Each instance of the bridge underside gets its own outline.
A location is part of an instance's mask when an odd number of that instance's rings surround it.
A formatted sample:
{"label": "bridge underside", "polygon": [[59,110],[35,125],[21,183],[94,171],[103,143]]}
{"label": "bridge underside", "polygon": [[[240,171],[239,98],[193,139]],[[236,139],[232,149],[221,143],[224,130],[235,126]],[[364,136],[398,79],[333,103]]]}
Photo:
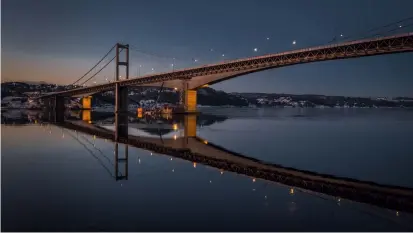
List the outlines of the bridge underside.
{"label": "bridge underside", "polygon": [[[215,83],[221,82],[226,80],[251,73],[260,71],[266,69],[271,69],[267,67],[263,68],[261,67],[259,68],[254,68],[245,70],[233,71],[225,73],[222,73],[207,75],[193,77],[185,82],[189,85],[186,87],[190,90],[195,90],[203,87],[206,85],[211,85]],[[182,88],[182,80],[170,80],[170,81],[150,83],[150,84],[139,85],[139,86],[156,87],[161,87],[163,83],[163,87],[181,90]]]}

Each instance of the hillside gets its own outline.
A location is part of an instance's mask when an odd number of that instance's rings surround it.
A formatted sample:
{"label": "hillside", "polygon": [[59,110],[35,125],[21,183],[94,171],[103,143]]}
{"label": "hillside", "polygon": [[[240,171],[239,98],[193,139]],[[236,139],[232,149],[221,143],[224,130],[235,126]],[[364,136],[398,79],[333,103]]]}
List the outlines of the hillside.
{"label": "hillside", "polygon": [[[264,93],[228,93],[207,87],[198,90],[197,95],[197,101],[198,105],[211,106],[241,106],[274,107],[282,107],[286,106],[297,107],[406,107],[410,108],[413,107],[413,98],[409,97],[397,97],[392,99],[380,98],[353,97],[339,96],[332,96],[309,94],[304,95],[288,94]],[[61,86],[53,84],[39,83],[8,82],[1,84],[1,91],[2,99],[7,96],[24,97],[41,95],[45,93],[71,89],[67,86]],[[131,87],[129,90],[129,101],[136,104],[141,102],[150,101],[154,102],[158,99],[158,103],[167,103],[176,104],[179,100],[179,93],[172,89],[164,88],[160,94],[160,88],[150,87]],[[114,104],[114,91],[110,91],[103,93],[93,94],[92,105],[110,104]]]}

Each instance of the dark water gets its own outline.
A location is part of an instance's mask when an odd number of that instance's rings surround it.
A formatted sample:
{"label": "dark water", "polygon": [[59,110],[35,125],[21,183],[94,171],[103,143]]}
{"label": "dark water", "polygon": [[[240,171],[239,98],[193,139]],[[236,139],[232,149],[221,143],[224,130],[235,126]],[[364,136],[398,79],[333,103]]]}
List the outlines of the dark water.
{"label": "dark water", "polygon": [[[180,159],[129,146],[127,163],[118,163],[119,170],[118,174],[125,175],[127,165],[127,180],[116,180],[115,163],[116,143],[91,135],[43,123],[37,113],[15,112],[2,113],[2,140],[1,144],[2,194],[2,231],[9,231],[251,231],[413,231],[413,216],[409,213],[386,209],[326,195],[225,171]],[[232,151],[267,162],[310,171],[386,184],[413,188],[413,142],[413,112],[404,110],[268,109],[255,110],[237,109],[204,109],[210,115],[197,119],[197,136]],[[184,130],[163,129],[147,127],[143,129],[136,127],[128,130],[132,134],[156,138],[161,134],[163,140],[182,136]],[[111,129],[111,116],[91,114],[93,123]],[[126,146],[118,143],[119,158],[124,155]],[[164,125],[172,124],[169,119]]]}

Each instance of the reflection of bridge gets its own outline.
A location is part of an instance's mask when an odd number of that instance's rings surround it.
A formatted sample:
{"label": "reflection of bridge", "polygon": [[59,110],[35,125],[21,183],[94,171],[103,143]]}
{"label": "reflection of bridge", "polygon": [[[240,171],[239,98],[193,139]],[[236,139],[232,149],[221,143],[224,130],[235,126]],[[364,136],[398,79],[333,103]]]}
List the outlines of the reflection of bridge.
{"label": "reflection of bridge", "polygon": [[[286,66],[298,64],[330,60],[353,58],[386,54],[409,52],[413,52],[413,32],[400,35],[369,39],[342,43],[287,52],[230,61],[216,64],[144,76],[140,78],[135,78],[129,79],[129,46],[117,44],[116,49],[116,76],[117,80],[115,82],[70,90],[50,94],[40,97],[46,100],[47,104],[58,111],[64,110],[64,97],[75,96],[83,96],[110,90],[115,90],[116,94],[116,99],[115,112],[126,112],[128,103],[127,92],[127,86],[160,86],[174,88],[180,91],[180,102],[184,112],[192,112],[196,111],[196,90],[207,84],[211,84],[250,73]],[[126,66],[126,80],[119,80],[119,66]],[[119,61],[119,54],[121,50],[125,50],[126,54],[126,61]],[[85,108],[90,107],[90,99],[86,99],[84,103]]]}
{"label": "reflection of bridge", "polygon": [[168,139],[128,135],[127,137],[121,137],[115,132],[111,130],[93,125],[83,121],[69,121],[57,123],[57,125],[68,129],[75,130],[128,145],[179,158],[193,162],[194,166],[199,163],[219,169],[246,175],[254,178],[258,178],[273,181],[287,185],[301,188],[351,200],[397,210],[400,211],[413,212],[413,189],[393,186],[384,185],[352,179],[338,177],[285,167],[279,165],[266,163],[225,149],[201,138],[196,135],[196,121],[197,117],[194,115],[188,115],[184,117],[184,135],[181,137],[174,137]]}

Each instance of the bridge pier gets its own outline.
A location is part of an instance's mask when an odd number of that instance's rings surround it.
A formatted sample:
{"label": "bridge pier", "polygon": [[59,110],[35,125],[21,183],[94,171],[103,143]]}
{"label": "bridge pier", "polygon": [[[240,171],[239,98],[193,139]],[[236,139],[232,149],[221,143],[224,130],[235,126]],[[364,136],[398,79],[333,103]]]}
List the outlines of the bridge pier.
{"label": "bridge pier", "polygon": [[126,87],[121,87],[118,83],[116,86],[115,113],[115,118],[116,135],[115,137],[117,142],[119,138],[127,138],[128,136],[128,88]]}
{"label": "bridge pier", "polygon": [[64,121],[65,107],[65,98],[62,96],[55,96],[54,100],[54,104],[55,120],[57,122],[62,122]]}
{"label": "bridge pier", "polygon": [[92,106],[91,101],[92,103],[92,96],[86,96],[82,98],[82,109],[86,110],[90,110]]}
{"label": "bridge pier", "polygon": [[179,106],[175,113],[182,114],[194,114],[198,113],[197,108],[197,91],[195,90],[188,89],[188,85],[187,81],[183,81],[182,84],[182,88],[180,89],[180,93]]}

